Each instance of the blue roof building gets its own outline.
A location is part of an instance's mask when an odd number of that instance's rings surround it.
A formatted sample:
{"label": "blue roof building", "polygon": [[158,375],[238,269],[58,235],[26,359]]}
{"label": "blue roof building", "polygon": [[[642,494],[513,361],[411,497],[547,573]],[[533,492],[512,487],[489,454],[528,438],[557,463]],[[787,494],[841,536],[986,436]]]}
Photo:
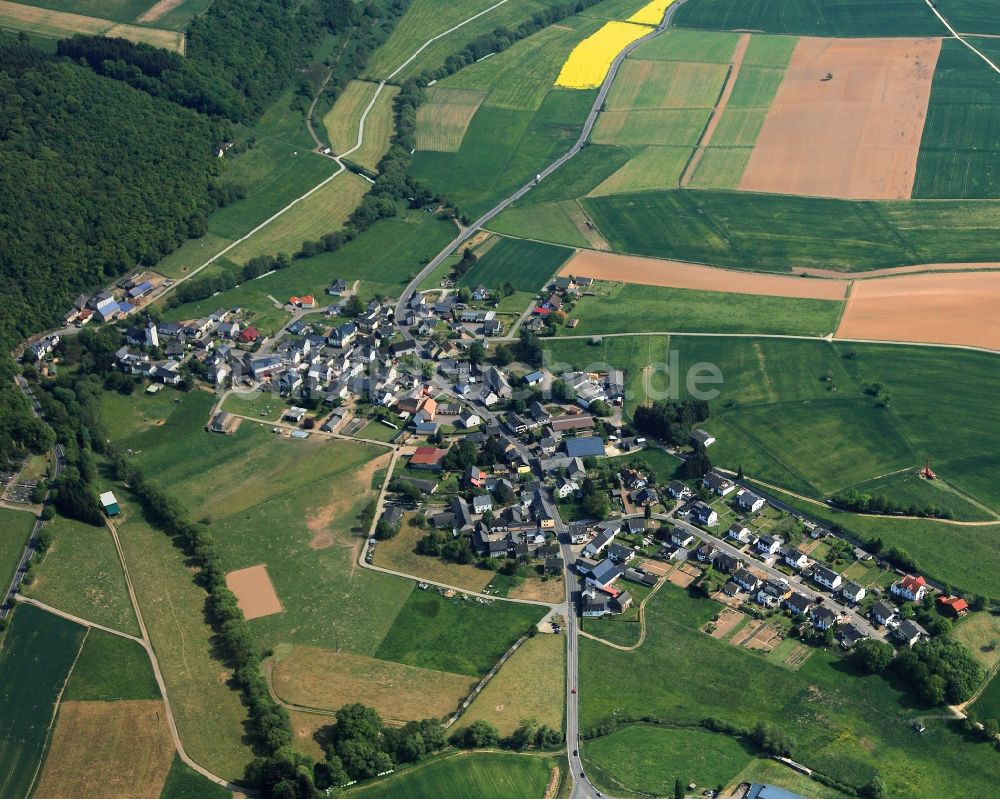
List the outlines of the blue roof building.
{"label": "blue roof building", "polygon": [[753,783],[746,795],[745,799],[807,799],[801,795],[773,785]]}
{"label": "blue roof building", "polygon": [[582,458],[596,456],[602,456],[606,453],[603,439],[599,436],[589,436],[576,438],[566,439],[564,443],[567,455],[571,458],[577,457]]}

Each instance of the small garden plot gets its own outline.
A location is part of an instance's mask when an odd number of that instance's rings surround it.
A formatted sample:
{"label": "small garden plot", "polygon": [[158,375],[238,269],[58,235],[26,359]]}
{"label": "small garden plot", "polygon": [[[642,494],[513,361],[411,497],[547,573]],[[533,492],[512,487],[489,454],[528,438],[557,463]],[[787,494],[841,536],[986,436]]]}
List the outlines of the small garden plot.
{"label": "small garden plot", "polygon": [[682,588],[686,588],[690,585],[701,575],[701,571],[692,565],[686,564],[682,564],[667,575],[668,581],[677,586]]}
{"label": "small garden plot", "polygon": [[781,631],[767,623],[761,622],[751,624],[746,632],[737,634],[731,642],[753,651],[757,651],[766,653],[774,650],[783,639]]}
{"label": "small garden plot", "polygon": [[775,658],[780,658],[780,663],[794,670],[796,670],[804,664],[809,658],[813,651],[807,646],[790,639],[784,639],[773,649],[771,654]]}
{"label": "small garden plot", "polygon": [[226,577],[226,585],[236,596],[240,608],[248,620],[262,617],[282,612],[283,608],[268,574],[266,564],[261,564],[228,573]]}
{"label": "small garden plot", "polygon": [[703,631],[715,638],[720,639],[724,639],[738,627],[746,617],[742,612],[726,607],[719,615],[717,619],[704,627]]}

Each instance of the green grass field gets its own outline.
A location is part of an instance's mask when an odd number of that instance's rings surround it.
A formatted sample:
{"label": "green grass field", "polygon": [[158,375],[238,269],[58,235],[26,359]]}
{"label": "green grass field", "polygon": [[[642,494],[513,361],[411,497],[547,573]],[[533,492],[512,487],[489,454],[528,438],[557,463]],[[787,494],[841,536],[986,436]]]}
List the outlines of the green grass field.
{"label": "green grass field", "polygon": [[700,291],[631,284],[615,284],[608,295],[580,298],[575,305],[570,317],[579,319],[579,325],[572,329],[561,328],[556,332],[577,335],[612,333],[646,332],[652,328],[682,332],[739,332],[778,333],[822,336],[834,331],[842,306],[842,302]]}
{"label": "green grass field", "polygon": [[728,71],[728,65],[670,61],[640,60],[634,57],[625,60],[616,77],[606,103],[607,110],[690,108],[710,109],[714,106]]}
{"label": "green grass field", "polygon": [[161,699],[147,652],[137,643],[93,628],[88,634],[63,696],[64,700],[130,700]]}
{"label": "green grass field", "polygon": [[321,304],[327,301],[326,288],[336,278],[343,278],[350,284],[360,279],[359,292],[365,301],[377,292],[395,297],[411,276],[458,234],[453,222],[422,211],[401,210],[399,216],[378,222],[363,235],[336,251],[294,261],[292,266],[219,295],[172,309],[165,315],[173,319],[197,318],[212,312],[221,305],[240,305],[254,313],[254,323],[260,329],[275,330],[288,320],[289,315],[273,306],[267,295],[271,294],[283,302],[293,295],[313,294]]}
{"label": "green grass field", "polygon": [[479,284],[493,289],[509,281],[515,290],[533,294],[541,290],[546,283],[572,254],[571,250],[528,240],[503,238],[488,250],[463,277],[459,284],[475,288]]}
{"label": "green grass field", "polygon": [[448,757],[436,759],[388,778],[363,785],[351,791],[351,795],[374,799],[465,799],[470,796],[479,799],[524,799],[543,796],[555,762],[549,758],[498,752],[455,754]]}
{"label": "green grass field", "polygon": [[739,38],[737,34],[721,33],[714,31],[694,31],[672,28],[665,33],[642,45],[633,52],[632,58],[648,60],[681,61],[717,64],[728,64],[734,51]]}
{"label": "green grass field", "polygon": [[684,786],[694,782],[702,789],[728,784],[747,764],[752,754],[738,740],[698,729],[674,729],[635,724],[584,744],[584,754],[589,773],[602,788],[612,793],[621,787],[647,794],[666,796],[673,791],[674,781],[679,778]]}
{"label": "green grass field", "polygon": [[[943,44],[933,81],[930,102],[924,127],[913,190],[913,198],[1000,198],[1000,140],[997,135],[1000,125],[1000,100],[993,88],[995,74],[980,58],[957,41],[947,39]],[[985,50],[992,49],[994,58],[1000,51],[994,40],[977,40],[976,46]]]}
{"label": "green grass field", "polygon": [[616,145],[622,147],[633,147],[647,145],[665,145],[670,146],[693,145],[698,139],[708,121],[708,111],[704,109],[658,109],[654,110],[608,111],[599,116],[591,138],[594,143]]}
{"label": "green grass field", "polygon": [[553,86],[561,68],[575,45],[598,29],[602,23],[576,14],[519,42],[503,52],[465,68],[441,81],[437,86],[447,89],[473,90],[486,93],[484,104],[490,107],[524,110],[537,110]]}
{"label": "green grass field", "polygon": [[544,608],[501,602],[488,606],[481,605],[472,600],[464,601],[458,596],[448,599],[432,591],[413,591],[403,606],[376,653],[376,657],[416,666],[472,676],[483,676],[513,643],[544,615]]}
{"label": "green grass field", "polygon": [[853,487],[859,491],[875,496],[881,494],[892,497],[897,503],[922,509],[932,506],[948,513],[956,520],[977,521],[996,521],[998,517],[979,504],[963,495],[944,480],[927,480],[920,477],[920,469],[914,469],[861,483]]}
{"label": "green grass field", "polygon": [[593,91],[551,90],[536,111],[482,106],[471,120],[458,153],[417,151],[410,166],[413,177],[456,202],[463,212],[474,216],[488,209],[532,178],[542,168],[569,149],[577,137],[595,97]]}
{"label": "green grass field", "polygon": [[[414,0],[394,28],[387,41],[375,51],[365,71],[365,76],[374,79],[385,78],[399,67],[429,39],[442,33],[495,4],[495,0]],[[535,12],[543,10],[554,4],[551,0],[511,0],[506,4],[483,15],[429,45],[393,79],[399,81],[418,74],[425,69],[434,69],[443,64],[447,56],[459,51],[476,38],[501,26],[513,29],[522,21],[530,19]]]}
{"label": "green grass field", "polygon": [[160,799],[227,799],[233,795],[229,791],[204,777],[186,766],[176,754],[162,791]]}
{"label": "green grass field", "polygon": [[[994,202],[864,202],[717,191],[677,190],[622,194],[610,197],[585,198],[581,201],[600,231],[618,251],[757,270],[788,271],[797,266],[818,266],[847,272],[912,264],[988,260],[996,256],[993,247],[1000,226]],[[830,240],[837,240],[837,248],[829,247]]]}
{"label": "green grass field", "polygon": [[[651,190],[677,186],[685,167],[692,156],[693,141],[689,145],[673,146],[648,146],[638,151],[638,154],[607,179],[593,189],[592,196],[615,194],[624,191]],[[540,206],[528,206],[535,209]]]}
{"label": "green grass field", "polygon": [[25,594],[66,612],[123,632],[138,636],[140,632],[129,598],[120,562],[109,531],[103,527],[96,527],[57,516],[45,524],[53,536],[53,544],[40,560],[35,582],[23,590]]}
{"label": "green grass field", "polygon": [[[796,740],[792,755],[816,769],[853,785],[863,785],[877,769],[888,781],[890,793],[919,799],[937,797],[943,784],[959,795],[987,797],[992,789],[995,754],[989,747],[969,744],[944,721],[928,718],[926,735],[916,736],[907,721],[926,712],[879,677],[856,675],[838,655],[816,650],[797,672],[766,661],[765,657],[714,639],[697,630],[719,610],[713,601],[692,599],[686,592],[667,584],[646,607],[649,630],[645,644],[634,652],[619,652],[588,640],[581,640],[581,727],[587,729],[616,712],[653,715],[679,724],[695,723],[709,715],[751,727],[759,720],[775,722]],[[623,781],[636,776],[627,771],[610,775]],[[649,680],[650,674],[670,674],[670,679]]]}
{"label": "green grass field", "polygon": [[[294,254],[301,246],[304,240],[319,240],[324,234],[338,231],[344,226],[351,214],[371,187],[369,182],[353,172],[344,171],[229,252],[226,257],[237,263],[244,263],[251,258],[259,255]],[[374,155],[377,151],[373,149],[369,154]]]}
{"label": "green grass field", "polygon": [[5,743],[0,749],[0,796],[25,797],[29,795],[47,744],[48,734],[56,703],[79,652],[86,630],[78,625],[31,606],[20,606],[15,612],[0,653],[0,737]]}
{"label": "green grass field", "polygon": [[681,27],[715,30],[751,30],[772,33],[791,33],[814,36],[859,37],[882,36],[925,36],[944,35],[946,31],[927,7],[902,0],[753,0],[694,0],[681,8],[675,16],[676,24]]}
{"label": "green grass field", "polygon": [[487,95],[484,91],[436,86],[427,90],[428,99],[417,111],[416,145],[418,149],[448,152],[458,152],[469,123]]}
{"label": "green grass field", "polygon": [[33,513],[4,508],[0,508],[0,582],[6,587],[12,578],[17,567],[35,522],[35,517]]}
{"label": "green grass field", "polygon": [[1000,678],[995,674],[984,691],[971,707],[982,721],[992,719],[1000,720]]}
{"label": "green grass field", "polygon": [[990,0],[938,0],[936,5],[939,10],[960,33],[1000,34],[1000,22],[995,13],[995,9]]}

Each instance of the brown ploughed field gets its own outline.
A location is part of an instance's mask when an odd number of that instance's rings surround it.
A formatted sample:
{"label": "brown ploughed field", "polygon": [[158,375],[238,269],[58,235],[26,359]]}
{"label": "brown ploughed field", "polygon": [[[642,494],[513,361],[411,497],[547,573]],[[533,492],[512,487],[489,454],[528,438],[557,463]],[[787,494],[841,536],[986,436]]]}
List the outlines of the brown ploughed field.
{"label": "brown ploughed field", "polygon": [[823,39],[803,37],[799,40],[739,186],[748,191],[857,199],[908,199],[911,195],[919,147],[927,111],[933,76],[941,46],[941,39]]}

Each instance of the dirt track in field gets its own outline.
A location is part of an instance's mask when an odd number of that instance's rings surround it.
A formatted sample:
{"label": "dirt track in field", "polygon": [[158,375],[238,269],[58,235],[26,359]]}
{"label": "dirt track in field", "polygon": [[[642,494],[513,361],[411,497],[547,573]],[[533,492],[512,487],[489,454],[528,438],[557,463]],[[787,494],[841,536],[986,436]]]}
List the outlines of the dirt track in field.
{"label": "dirt track in field", "polygon": [[732,68],[722,93],[694,154],[680,180],[680,186],[687,187],[710,142],[727,106],[739,74],[743,59],[750,41],[750,34],[743,34],[738,41],[732,57]]}
{"label": "dirt track in field", "polygon": [[857,282],[853,288],[836,335],[840,338],[965,345],[1000,350],[1000,272],[965,272],[961,273],[910,275]]}
{"label": "dirt track in field", "polygon": [[823,39],[803,37],[799,40],[739,186],[748,191],[858,199],[908,199],[911,195],[920,141],[930,96],[931,84],[941,45],[941,39]]}
{"label": "dirt track in field", "polygon": [[235,594],[239,606],[248,620],[281,612],[283,608],[268,574],[266,565],[262,564],[228,573],[226,577],[226,586]]}
{"label": "dirt track in field", "polygon": [[[917,273],[990,270],[1000,271],[1000,262],[985,262],[979,263],[921,264],[872,270],[860,273],[849,273],[850,280],[861,280]],[[806,267],[795,267],[794,274],[805,274],[815,277],[833,278],[842,279],[846,277],[845,273],[827,269]]]}
{"label": "dirt track in field", "polygon": [[136,19],[135,22],[140,23],[146,23],[153,22],[159,19],[167,13],[180,5],[184,0],[160,0],[156,4],[151,7]]}
{"label": "dirt track in field", "polygon": [[843,300],[849,281],[844,279],[830,280],[805,279],[797,276],[744,272],[680,262],[583,250],[579,252],[567,262],[559,274],[590,278],[607,281],[620,281],[645,285],[768,296],[830,300]]}

